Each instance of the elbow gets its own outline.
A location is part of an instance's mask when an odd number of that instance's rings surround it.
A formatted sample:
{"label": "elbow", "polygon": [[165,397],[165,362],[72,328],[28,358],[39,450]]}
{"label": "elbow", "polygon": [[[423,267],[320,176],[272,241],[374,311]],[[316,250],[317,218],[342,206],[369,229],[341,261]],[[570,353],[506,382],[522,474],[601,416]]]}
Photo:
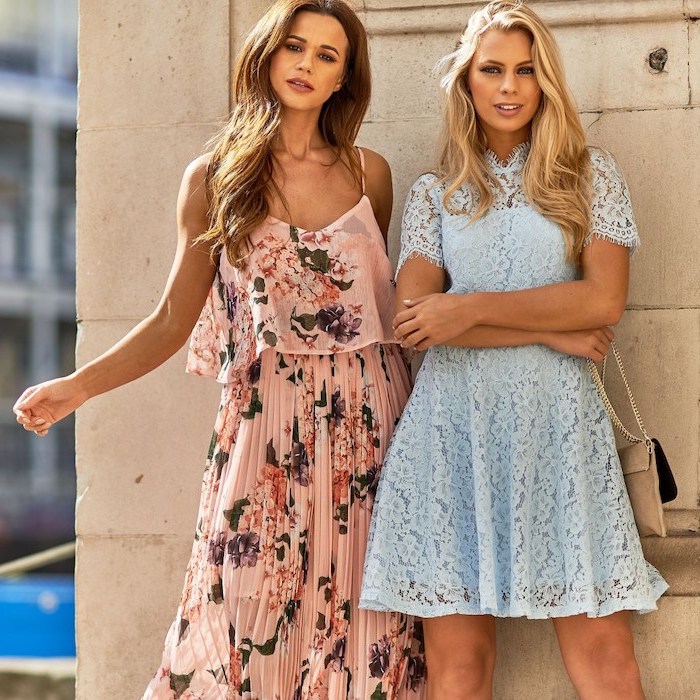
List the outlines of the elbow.
{"label": "elbow", "polygon": [[626,306],[626,299],[611,299],[602,305],[601,304],[600,325],[603,326],[614,326],[619,323],[624,313]]}

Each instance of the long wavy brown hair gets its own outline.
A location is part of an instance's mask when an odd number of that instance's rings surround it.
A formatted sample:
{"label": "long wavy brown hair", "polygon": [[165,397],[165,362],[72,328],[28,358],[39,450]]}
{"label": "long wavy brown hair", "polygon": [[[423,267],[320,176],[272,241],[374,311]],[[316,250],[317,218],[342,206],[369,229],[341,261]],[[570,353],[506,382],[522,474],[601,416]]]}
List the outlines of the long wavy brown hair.
{"label": "long wavy brown hair", "polygon": [[440,64],[448,68],[441,84],[446,93],[446,116],[438,171],[443,181],[448,184],[444,204],[448,210],[458,214],[451,205],[452,195],[464,184],[475,194],[471,215],[473,220],[482,217],[493,204],[493,195],[488,181],[495,182],[485,162],[486,139],[468,90],[467,77],[471,62],[483,34],[492,29],[507,31],[523,30],[532,39],[532,57],[536,78],[542,91],[541,102],[531,124],[531,148],[523,173],[523,188],[528,199],[539,212],[559,225],[565,237],[568,259],[577,263],[589,227],[591,188],[591,166],[585,143],[585,134],[572,97],[566,83],[562,63],[556,41],[548,27],[535,12],[522,2],[515,0],[492,1],[471,16],[454,52],[444,58]]}
{"label": "long wavy brown hair", "polygon": [[216,139],[206,177],[207,192],[209,199],[209,229],[197,239],[209,243],[213,256],[218,256],[225,250],[232,265],[243,267],[247,256],[249,235],[268,216],[270,195],[276,194],[287,208],[283,195],[273,178],[273,148],[280,129],[281,108],[271,86],[269,72],[271,57],[287,40],[294,17],[301,12],[310,12],[334,17],[343,26],[349,45],[342,87],[332,95],[322,107],[319,118],[319,126],[322,137],[336,152],[336,157],[346,164],[359,184],[362,176],[359,158],[353,145],[370,100],[371,83],[366,31],[354,11],[344,0],[277,0],[249,34],[237,58],[233,78],[234,109],[226,126]]}

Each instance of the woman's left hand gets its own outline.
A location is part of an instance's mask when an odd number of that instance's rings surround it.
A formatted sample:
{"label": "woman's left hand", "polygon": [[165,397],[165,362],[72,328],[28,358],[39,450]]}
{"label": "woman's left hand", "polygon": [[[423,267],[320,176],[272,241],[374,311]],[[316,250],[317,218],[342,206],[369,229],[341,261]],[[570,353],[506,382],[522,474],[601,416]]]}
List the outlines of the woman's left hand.
{"label": "woman's left hand", "polygon": [[435,345],[443,344],[468,330],[476,324],[476,320],[467,313],[466,295],[458,294],[435,293],[402,302],[408,307],[396,316],[393,322],[395,337],[401,341],[402,348],[414,347],[418,352]]}

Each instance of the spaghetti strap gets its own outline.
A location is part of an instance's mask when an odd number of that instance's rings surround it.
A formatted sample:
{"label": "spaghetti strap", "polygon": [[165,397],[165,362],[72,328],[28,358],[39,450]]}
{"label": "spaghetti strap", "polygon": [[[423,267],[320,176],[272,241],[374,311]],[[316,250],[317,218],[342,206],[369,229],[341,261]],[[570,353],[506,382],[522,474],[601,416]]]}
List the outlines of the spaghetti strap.
{"label": "spaghetti strap", "polygon": [[359,147],[355,146],[359,154],[361,168],[362,178],[361,176],[362,193],[364,196],[365,192],[365,162],[363,150]]}

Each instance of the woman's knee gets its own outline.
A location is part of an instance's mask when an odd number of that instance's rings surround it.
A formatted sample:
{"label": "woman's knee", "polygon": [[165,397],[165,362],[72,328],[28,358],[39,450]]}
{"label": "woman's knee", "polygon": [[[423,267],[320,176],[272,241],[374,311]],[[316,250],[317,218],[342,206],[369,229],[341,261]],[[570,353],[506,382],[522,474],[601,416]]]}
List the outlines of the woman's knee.
{"label": "woman's knee", "polygon": [[429,657],[428,662],[429,673],[428,682],[434,697],[469,697],[473,694],[481,692],[492,686],[496,655],[495,645],[488,643],[484,643],[465,649],[461,649],[456,653]]}

